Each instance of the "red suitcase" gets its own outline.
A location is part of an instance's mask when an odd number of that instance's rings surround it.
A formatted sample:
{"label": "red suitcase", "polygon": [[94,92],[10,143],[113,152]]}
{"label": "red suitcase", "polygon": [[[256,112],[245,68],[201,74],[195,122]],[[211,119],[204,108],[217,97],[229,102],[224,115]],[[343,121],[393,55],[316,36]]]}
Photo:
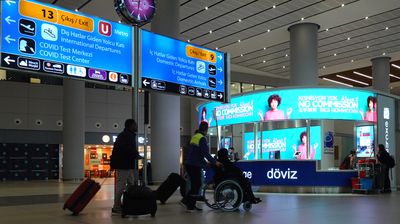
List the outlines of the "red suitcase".
{"label": "red suitcase", "polygon": [[100,184],[95,181],[91,179],[85,179],[79,186],[72,194],[67,200],[64,205],[63,209],[69,209],[73,214],[74,215],[78,215],[86,206],[94,196],[100,189]]}

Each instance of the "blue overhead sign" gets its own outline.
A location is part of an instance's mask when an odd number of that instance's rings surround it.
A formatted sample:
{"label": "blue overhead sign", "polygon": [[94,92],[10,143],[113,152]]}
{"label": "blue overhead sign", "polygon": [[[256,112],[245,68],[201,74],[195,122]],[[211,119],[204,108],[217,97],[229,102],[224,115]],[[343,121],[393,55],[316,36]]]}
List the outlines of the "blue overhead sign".
{"label": "blue overhead sign", "polygon": [[132,27],[71,11],[34,1],[22,0],[8,0],[2,2],[1,14],[2,26],[1,66],[11,68],[43,72],[68,77],[83,78],[87,80],[106,82],[124,85],[131,85],[131,75],[133,71],[132,41],[133,43]]}
{"label": "blue overhead sign", "polygon": [[154,90],[176,93],[182,95],[195,97],[217,101],[224,101],[225,97],[226,71],[226,58],[224,53],[208,49],[143,30],[141,32],[141,64],[140,68],[142,87]]}

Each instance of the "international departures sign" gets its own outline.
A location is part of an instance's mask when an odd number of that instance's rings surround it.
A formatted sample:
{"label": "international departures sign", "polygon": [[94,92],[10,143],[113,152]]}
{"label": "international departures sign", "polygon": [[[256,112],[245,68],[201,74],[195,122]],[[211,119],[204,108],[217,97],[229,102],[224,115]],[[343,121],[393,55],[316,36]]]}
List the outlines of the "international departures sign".
{"label": "international departures sign", "polygon": [[1,66],[5,67],[39,72],[66,77],[73,77],[93,81],[110,83],[122,85],[131,85],[133,71],[132,58],[132,44],[133,40],[132,27],[71,11],[38,2],[25,0],[6,0],[1,2],[1,17],[2,21],[1,34]]}

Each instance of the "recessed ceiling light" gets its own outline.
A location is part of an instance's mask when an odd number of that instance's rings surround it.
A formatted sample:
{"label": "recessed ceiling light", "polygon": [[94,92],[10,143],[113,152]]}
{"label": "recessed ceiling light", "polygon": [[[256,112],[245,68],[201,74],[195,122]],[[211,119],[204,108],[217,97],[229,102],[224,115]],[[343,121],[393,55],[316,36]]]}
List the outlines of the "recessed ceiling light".
{"label": "recessed ceiling light", "polygon": [[270,32],[270,29],[268,29],[267,32]]}
{"label": "recessed ceiling light", "polygon": [[190,40],[188,38],[187,42],[190,43]]}
{"label": "recessed ceiling light", "polygon": [[396,76],[392,74],[389,74],[389,76],[400,80],[400,77]]}
{"label": "recessed ceiling light", "polygon": [[323,68],[324,69],[327,67],[324,65]]}
{"label": "recessed ceiling light", "polygon": [[208,7],[206,5],[205,10],[208,10]]}
{"label": "recessed ceiling light", "polygon": [[285,54],[285,57],[288,57],[288,54]]}
{"label": "recessed ceiling light", "polygon": [[344,85],[350,87],[354,87],[352,85],[345,83],[337,81],[327,78],[321,78],[324,80],[339,84]]}
{"label": "recessed ceiling light", "polygon": [[217,47],[214,49],[218,50],[220,48]]}
{"label": "recessed ceiling light", "polygon": [[242,57],[243,57],[243,54],[239,55]]}
{"label": "recessed ceiling light", "polygon": [[400,69],[400,66],[396,64],[391,64],[391,66],[396,67],[394,68]]}
{"label": "recessed ceiling light", "polygon": [[302,22],[304,19],[304,17],[302,17],[301,20]]}
{"label": "recessed ceiling light", "polygon": [[285,66],[281,67],[284,69],[287,67]]}
{"label": "recessed ceiling light", "polygon": [[79,12],[79,10],[77,9],[75,9],[75,12]]}
{"label": "recessed ceiling light", "polygon": [[212,34],[212,30],[210,30],[209,33]]}
{"label": "recessed ceiling light", "polygon": [[243,20],[239,19],[238,18],[238,22],[241,22]]}
{"label": "recessed ceiling light", "polygon": [[348,37],[347,40],[350,40],[352,38]]}
{"label": "recessed ceiling light", "polygon": [[341,7],[344,7],[345,5],[346,4],[341,4]]}
{"label": "recessed ceiling light", "polygon": [[381,54],[384,56],[387,54],[384,52]]}
{"label": "recessed ceiling light", "polygon": [[264,47],[263,50],[266,50],[266,47]]}
{"label": "recessed ceiling light", "polygon": [[335,76],[346,80],[347,80],[361,84],[367,86],[369,86],[369,84],[361,81],[349,78],[344,76],[338,75]]}
{"label": "recessed ceiling light", "polygon": [[372,77],[356,71],[353,71],[353,75],[354,74],[365,77],[365,78],[372,79]]}
{"label": "recessed ceiling light", "polygon": [[273,5],[273,8],[276,8],[276,5]]}
{"label": "recessed ceiling light", "polygon": [[326,28],[325,31],[329,31],[329,28]]}
{"label": "recessed ceiling light", "polygon": [[389,28],[390,27],[385,27],[385,30],[388,30]]}
{"label": "recessed ceiling light", "polygon": [[333,56],[337,56],[337,54],[335,52]]}
{"label": "recessed ceiling light", "polygon": [[369,17],[367,16],[365,17],[366,21]]}
{"label": "recessed ceiling light", "polygon": [[366,48],[369,48],[371,46],[367,45]]}
{"label": "recessed ceiling light", "polygon": [[241,42],[240,38],[238,41],[239,42]]}
{"label": "recessed ceiling light", "polygon": [[352,62],[354,62],[353,58],[351,61]]}
{"label": "recessed ceiling light", "polygon": [[264,61],[263,59],[263,63],[266,63],[265,59]]}

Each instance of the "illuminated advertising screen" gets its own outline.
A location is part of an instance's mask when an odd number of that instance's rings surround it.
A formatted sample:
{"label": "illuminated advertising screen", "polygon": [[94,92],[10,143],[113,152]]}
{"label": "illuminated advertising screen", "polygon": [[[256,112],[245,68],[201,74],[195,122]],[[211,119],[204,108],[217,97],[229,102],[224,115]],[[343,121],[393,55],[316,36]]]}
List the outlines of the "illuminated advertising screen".
{"label": "illuminated advertising screen", "polygon": [[182,96],[187,96],[223,102],[225,98],[225,75],[226,71],[225,64],[225,53],[209,49],[150,32],[143,30],[141,32],[141,70],[140,68],[142,87],[147,89],[178,94]]}
{"label": "illuminated advertising screen", "polygon": [[356,133],[357,153],[357,157],[374,157],[374,143],[375,141],[374,128],[373,124],[368,126],[358,126],[356,129]]}
{"label": "illuminated advertising screen", "polygon": [[303,89],[285,89],[274,91],[261,92],[240,96],[232,97],[231,103],[224,104],[215,102],[204,104],[199,107],[199,121],[205,121],[209,122],[211,127],[217,125],[212,115],[212,111],[216,109],[216,117],[220,126],[250,122],[279,120],[292,119],[331,119],[354,120],[362,120],[372,122],[376,122],[376,98],[375,93],[363,90],[331,88],[305,88]]}
{"label": "illuminated advertising screen", "polygon": [[232,143],[232,138],[230,137],[223,137],[221,140],[221,148],[224,148],[229,149],[231,147]]}
{"label": "illuminated advertising screen", "polygon": [[[308,159],[321,160],[321,126],[310,126],[310,138],[307,136],[306,127],[284,129],[265,131],[262,132],[262,150],[261,157],[259,156],[262,160],[271,160],[275,159],[290,160],[300,159],[298,160]],[[244,134],[243,160],[255,160],[254,143],[254,132],[248,132]],[[310,139],[310,151],[308,156],[307,149],[307,140]],[[260,142],[260,132],[257,132],[257,138]],[[260,153],[260,144],[258,144],[258,153]]]}
{"label": "illuminated advertising screen", "polygon": [[68,10],[49,4],[28,0],[8,0],[1,2],[1,40],[1,66],[21,70],[44,73],[64,77],[70,77],[92,81],[102,82],[131,86],[131,75],[133,71],[132,58],[133,40],[132,27],[90,16],[77,12]]}

